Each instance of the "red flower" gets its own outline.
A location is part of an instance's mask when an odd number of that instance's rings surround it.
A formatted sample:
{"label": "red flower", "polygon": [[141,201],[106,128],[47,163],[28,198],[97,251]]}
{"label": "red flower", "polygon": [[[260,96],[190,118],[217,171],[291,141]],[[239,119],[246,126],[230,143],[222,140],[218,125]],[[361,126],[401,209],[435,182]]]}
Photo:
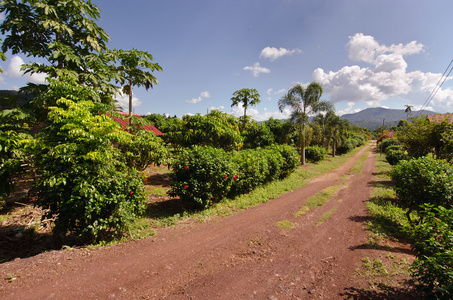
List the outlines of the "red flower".
{"label": "red flower", "polygon": [[145,177],[144,182],[147,182],[149,180],[146,178]]}
{"label": "red flower", "polygon": [[237,178],[236,174],[233,179],[236,180]]}
{"label": "red flower", "polygon": [[188,187],[188,185],[184,185],[184,188],[187,189]]}
{"label": "red flower", "polygon": [[229,176],[225,174],[224,177],[227,178]]}
{"label": "red flower", "polygon": [[133,191],[130,191],[131,196],[133,193]]}
{"label": "red flower", "polygon": [[189,168],[186,166],[184,166],[184,169],[187,170]]}

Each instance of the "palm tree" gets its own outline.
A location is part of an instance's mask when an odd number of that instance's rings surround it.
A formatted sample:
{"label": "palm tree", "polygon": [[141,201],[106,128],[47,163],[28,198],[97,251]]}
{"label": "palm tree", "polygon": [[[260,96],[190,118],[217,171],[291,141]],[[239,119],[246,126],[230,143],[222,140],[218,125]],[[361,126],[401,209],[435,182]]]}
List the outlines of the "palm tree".
{"label": "palm tree", "polygon": [[329,114],[329,119],[328,117],[327,123],[328,139],[332,141],[332,156],[335,157],[336,153],[336,149],[339,143],[340,144],[346,138],[345,134],[347,133],[348,122],[347,120],[343,120],[338,116],[333,113],[334,114]]}
{"label": "palm tree", "polygon": [[320,135],[321,135],[320,139],[322,147],[326,148],[327,152],[328,151],[329,143],[328,145],[327,138],[327,131],[326,125],[327,127],[327,122],[331,116],[331,115],[335,115],[335,108],[333,104],[329,101],[320,101],[318,106],[317,107],[317,108],[319,112],[313,119],[313,123],[319,125],[320,129]]}
{"label": "palm tree", "polygon": [[234,97],[231,98],[232,102],[231,108],[232,107],[239,104],[240,102],[244,108],[244,129],[246,129],[247,124],[247,120],[246,111],[249,105],[253,106],[261,102],[259,98],[260,96],[257,90],[255,89],[243,88],[243,89],[235,91],[233,94]]}
{"label": "palm tree", "polygon": [[292,111],[290,117],[291,121],[297,123],[299,128],[299,133],[301,137],[301,164],[305,165],[305,127],[308,121],[309,114],[316,113],[320,108],[320,100],[323,90],[322,86],[319,83],[313,82],[306,87],[300,84],[293,85],[288,91],[279,101],[279,110],[283,113],[284,108],[288,106],[290,107]]}

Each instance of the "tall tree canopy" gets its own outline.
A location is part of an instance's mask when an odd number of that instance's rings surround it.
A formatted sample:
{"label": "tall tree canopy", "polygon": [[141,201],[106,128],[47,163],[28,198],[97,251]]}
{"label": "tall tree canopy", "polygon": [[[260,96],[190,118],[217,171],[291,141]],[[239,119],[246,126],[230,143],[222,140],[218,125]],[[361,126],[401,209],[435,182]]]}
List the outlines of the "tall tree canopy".
{"label": "tall tree canopy", "polygon": [[44,73],[53,78],[68,76],[75,78],[77,82],[96,87],[99,91],[113,94],[114,88],[109,82],[112,77],[108,67],[108,57],[99,54],[107,50],[107,43],[110,39],[106,32],[95,23],[100,15],[100,9],[89,0],[5,0],[0,2],[0,13],[4,13],[5,18],[0,27],[0,31],[5,37],[1,48],[4,53],[9,50],[14,54],[22,53],[27,56],[45,59],[48,63],[35,63],[23,65],[23,69],[27,73]]}
{"label": "tall tree canopy", "polygon": [[132,87],[135,86],[139,87],[144,86],[147,90],[158,84],[156,77],[151,73],[154,71],[163,71],[159,64],[153,62],[153,56],[147,52],[134,49],[128,50],[115,50],[110,51],[113,61],[119,61],[119,65],[114,68],[114,72],[115,80],[123,86],[123,92],[129,96],[129,114],[132,115],[132,102],[133,96]]}
{"label": "tall tree canopy", "polygon": [[305,165],[305,127],[308,122],[309,115],[318,111],[326,104],[320,101],[323,90],[322,86],[319,83],[313,82],[306,87],[301,84],[293,85],[288,91],[279,101],[279,108],[282,112],[286,107],[290,107],[291,111],[290,121],[297,123],[299,126],[299,130],[301,137],[301,163]]}
{"label": "tall tree canopy", "polygon": [[240,104],[241,102],[244,109],[244,129],[246,128],[247,122],[246,111],[249,105],[253,106],[261,102],[259,92],[255,89],[243,88],[243,89],[235,91],[232,98],[231,99],[232,103],[232,107]]}

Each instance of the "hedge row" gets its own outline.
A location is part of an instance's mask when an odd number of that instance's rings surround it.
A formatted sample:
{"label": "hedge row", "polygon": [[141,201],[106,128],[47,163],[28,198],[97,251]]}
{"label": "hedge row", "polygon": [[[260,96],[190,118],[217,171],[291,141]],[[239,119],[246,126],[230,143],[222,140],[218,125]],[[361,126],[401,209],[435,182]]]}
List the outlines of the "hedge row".
{"label": "hedge row", "polygon": [[250,191],[259,185],[288,176],[300,163],[297,150],[291,146],[283,145],[275,145],[262,149],[251,149],[234,152],[227,152],[223,150],[206,146],[196,146],[182,151],[172,168],[171,179],[171,188],[169,192],[170,196],[179,196],[183,202],[200,207],[206,207],[213,203],[218,202],[226,196],[230,197]]}

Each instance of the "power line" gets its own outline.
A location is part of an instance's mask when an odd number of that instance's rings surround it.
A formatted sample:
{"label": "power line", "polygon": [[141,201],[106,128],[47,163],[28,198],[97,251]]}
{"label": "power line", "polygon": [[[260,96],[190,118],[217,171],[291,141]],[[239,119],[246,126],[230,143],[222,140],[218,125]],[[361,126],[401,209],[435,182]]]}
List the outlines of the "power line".
{"label": "power line", "polygon": [[[436,85],[431,92],[427,99],[418,112],[417,117],[421,115],[422,112],[427,106],[435,96],[436,94],[443,84],[447,79],[450,74],[453,70],[453,66],[451,69],[450,66],[452,65],[453,61],[453,59],[452,59],[442,75],[439,79]],[[447,72],[450,67],[450,70],[446,76],[445,75]]]}

